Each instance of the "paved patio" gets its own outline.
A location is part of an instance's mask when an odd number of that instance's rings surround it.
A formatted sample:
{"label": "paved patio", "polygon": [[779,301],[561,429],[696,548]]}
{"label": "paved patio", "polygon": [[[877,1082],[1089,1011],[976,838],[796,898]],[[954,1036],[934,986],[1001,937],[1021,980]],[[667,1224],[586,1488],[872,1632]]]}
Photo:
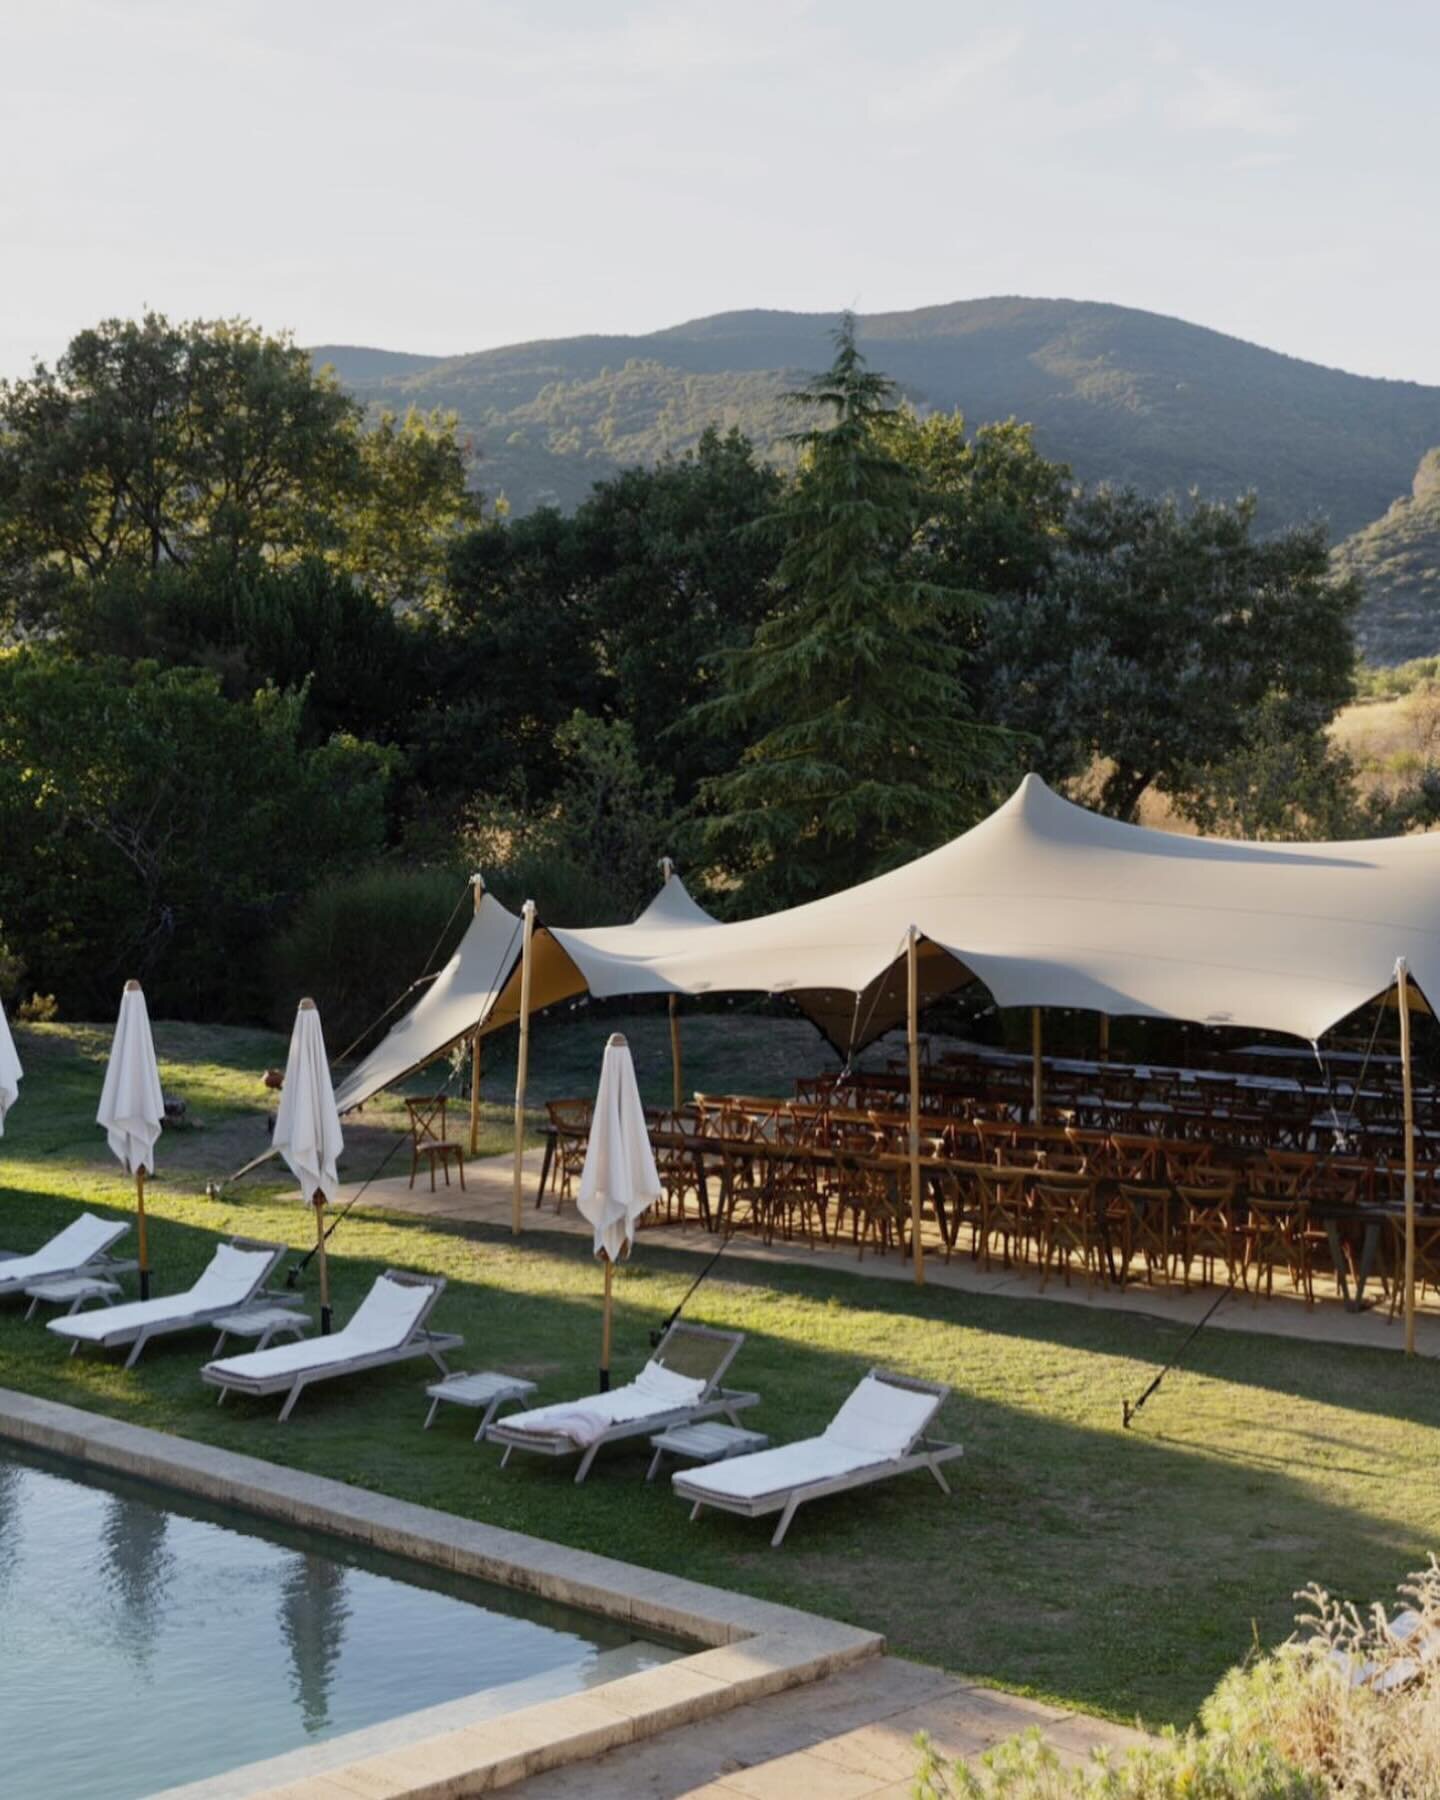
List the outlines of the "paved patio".
{"label": "paved patio", "polygon": [[925,1730],[948,1760],[976,1757],[998,1741],[1037,1725],[1066,1759],[1082,1760],[1097,1743],[1120,1747],[1145,1741],[1140,1733],[1086,1716],[969,1684],[931,1668],[887,1656],[812,1685],[756,1701],[724,1717],[710,1719],[605,1754],[593,1761],[531,1778],[514,1790],[529,1800],[820,1800],[896,1800],[911,1795],[918,1761],[915,1734]]}
{"label": "paved patio", "polygon": [[[1069,1288],[1056,1276],[1042,1292],[1034,1269],[984,1270],[960,1253],[946,1265],[937,1240],[926,1247],[926,1282],[965,1293],[996,1294],[1106,1310],[1144,1313],[1181,1323],[1197,1323],[1215,1299],[1216,1289],[1198,1289],[1187,1295],[1177,1288],[1136,1283],[1120,1291],[1098,1286],[1089,1291],[1078,1276]],[[1274,1297],[1257,1302],[1238,1294],[1218,1309],[1208,1328],[1250,1332],[1403,1352],[1403,1324],[1390,1320],[1384,1303],[1360,1312],[1346,1311],[1330,1283],[1316,1277],[1317,1304],[1312,1308],[1277,1284]],[[466,1166],[466,1190],[440,1183],[433,1194],[422,1172],[412,1191],[403,1175],[367,1185],[359,1205],[447,1220],[507,1226],[511,1223],[512,1161],[508,1155],[475,1160]],[[912,1282],[910,1264],[894,1254],[857,1256],[851,1246],[809,1248],[802,1242],[766,1244],[741,1234],[726,1249],[726,1259],[830,1267],[871,1280]],[[589,1233],[570,1201],[558,1215],[550,1194],[541,1208],[534,1205],[543,1152],[536,1148],[523,1158],[523,1230],[527,1233]],[[708,1258],[718,1241],[697,1226],[645,1229],[640,1241]],[[1440,1358],[1440,1315],[1423,1309],[1416,1320],[1418,1353]],[[342,1187],[338,1203],[345,1204],[360,1184]]]}

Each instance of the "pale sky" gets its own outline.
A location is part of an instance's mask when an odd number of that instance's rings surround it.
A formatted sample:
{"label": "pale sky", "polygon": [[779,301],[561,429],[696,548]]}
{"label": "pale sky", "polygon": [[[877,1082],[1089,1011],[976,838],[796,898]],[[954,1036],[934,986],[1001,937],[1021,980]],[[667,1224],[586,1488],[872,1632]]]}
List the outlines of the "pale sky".
{"label": "pale sky", "polygon": [[1007,292],[1106,300],[1181,316],[1325,364],[1440,384],[1440,205],[1435,132],[1440,6],[1397,0],[1210,0],[1206,3],[924,0],[402,0],[0,0],[0,375],[20,375],[90,322],[152,306],[179,318],[238,315],[318,341],[448,353],[579,332],[641,332],[729,308],[885,311]]}

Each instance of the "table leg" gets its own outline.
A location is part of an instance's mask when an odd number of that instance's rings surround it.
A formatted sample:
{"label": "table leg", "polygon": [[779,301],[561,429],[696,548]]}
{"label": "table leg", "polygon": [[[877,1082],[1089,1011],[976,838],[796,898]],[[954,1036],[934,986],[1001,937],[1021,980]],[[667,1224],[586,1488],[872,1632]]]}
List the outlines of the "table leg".
{"label": "table leg", "polygon": [[1366,1286],[1372,1272],[1379,1244],[1380,1232],[1380,1221],[1376,1219],[1365,1221],[1359,1266],[1355,1272],[1355,1310],[1361,1310],[1365,1304],[1364,1295]]}
{"label": "table leg", "polygon": [[537,1208],[542,1204],[547,1181],[549,1177],[556,1147],[556,1134],[552,1131],[547,1132],[538,1187],[536,1204]]}
{"label": "table leg", "polygon": [[1360,1311],[1358,1296],[1352,1300],[1347,1273],[1348,1259],[1337,1221],[1328,1218],[1325,1222],[1325,1230],[1341,1298],[1347,1311]]}

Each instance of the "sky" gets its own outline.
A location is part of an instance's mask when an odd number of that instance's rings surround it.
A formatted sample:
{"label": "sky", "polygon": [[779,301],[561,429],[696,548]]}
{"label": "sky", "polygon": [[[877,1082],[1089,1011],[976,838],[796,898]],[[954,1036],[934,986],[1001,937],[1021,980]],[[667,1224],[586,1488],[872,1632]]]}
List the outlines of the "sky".
{"label": "sky", "polygon": [[1096,299],[1177,315],[1318,363],[1440,385],[1440,203],[1433,130],[1440,63],[1440,7],[1396,0],[1213,0],[1194,7],[1138,0],[1078,7],[1070,0],[720,0],[404,0],[0,0],[0,376],[19,377],[91,322],[152,307],[176,318],[243,316],[309,343],[352,343],[448,355],[543,337],[645,331],[731,308],[888,311],[1001,293]]}

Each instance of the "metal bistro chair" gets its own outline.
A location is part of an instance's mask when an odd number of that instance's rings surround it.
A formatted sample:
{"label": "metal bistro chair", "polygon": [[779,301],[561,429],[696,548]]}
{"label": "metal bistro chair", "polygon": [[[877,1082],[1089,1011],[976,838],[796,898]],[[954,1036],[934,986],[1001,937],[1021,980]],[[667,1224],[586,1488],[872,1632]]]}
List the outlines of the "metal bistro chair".
{"label": "metal bistro chair", "polygon": [[412,1190],[422,1161],[428,1164],[431,1192],[436,1188],[435,1171],[439,1163],[446,1186],[450,1185],[450,1164],[453,1159],[456,1166],[462,1191],[465,1187],[463,1145],[447,1138],[446,1123],[448,1096],[443,1093],[421,1098],[406,1098],[405,1103],[408,1115],[412,1157],[409,1186]]}

